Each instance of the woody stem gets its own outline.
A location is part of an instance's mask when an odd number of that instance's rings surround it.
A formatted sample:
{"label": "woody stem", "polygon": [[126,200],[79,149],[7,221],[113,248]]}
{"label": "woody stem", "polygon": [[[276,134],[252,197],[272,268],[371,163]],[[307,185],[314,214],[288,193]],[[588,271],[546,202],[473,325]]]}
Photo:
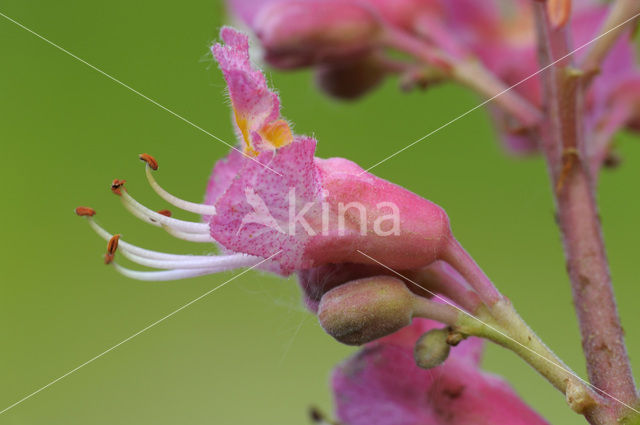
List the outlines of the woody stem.
{"label": "woody stem", "polygon": [[[596,201],[594,179],[590,174],[582,134],[582,75],[575,70],[569,58],[555,64],[543,77],[546,116],[541,127],[541,146],[547,161],[557,212],[557,219],[562,236],[574,301],[580,325],[583,349],[586,357],[589,379],[594,386],[625,403],[634,404],[637,398],[614,297]],[[543,1],[534,4],[539,42],[540,62],[543,67],[566,55],[570,50],[566,28],[552,29]],[[624,406],[608,397],[606,403],[597,406],[585,415],[592,424],[614,424]]]}

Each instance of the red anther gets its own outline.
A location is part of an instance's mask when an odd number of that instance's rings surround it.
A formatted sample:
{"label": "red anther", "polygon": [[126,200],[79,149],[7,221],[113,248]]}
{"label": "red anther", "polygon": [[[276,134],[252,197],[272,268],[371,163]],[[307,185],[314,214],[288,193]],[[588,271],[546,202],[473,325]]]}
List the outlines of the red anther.
{"label": "red anther", "polygon": [[140,160],[141,160],[147,163],[151,169],[155,171],[156,170],[158,169],[158,163],[155,158],[150,155],[146,153],[144,153],[139,155]]}
{"label": "red anther", "polygon": [[170,210],[164,209],[162,210],[157,211],[157,213],[163,215],[167,217],[171,217],[172,216],[172,212]]}
{"label": "red anther", "polygon": [[113,193],[119,196],[121,196],[121,190],[124,185],[126,181],[127,180],[114,179],[111,186],[111,189]]}
{"label": "red anther", "polygon": [[75,209],[75,213],[79,216],[86,216],[90,217],[95,215],[96,214],[95,210],[89,207],[80,206]]}
{"label": "red anther", "polygon": [[116,250],[117,250],[119,239],[121,235],[120,234],[116,234],[111,237],[111,238],[108,243],[107,249],[107,253],[111,255],[115,255]]}

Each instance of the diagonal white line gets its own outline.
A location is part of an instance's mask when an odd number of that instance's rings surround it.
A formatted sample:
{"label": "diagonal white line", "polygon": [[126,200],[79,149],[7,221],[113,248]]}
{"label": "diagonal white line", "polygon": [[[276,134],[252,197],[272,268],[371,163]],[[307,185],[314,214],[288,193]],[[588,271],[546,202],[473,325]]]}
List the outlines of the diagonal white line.
{"label": "diagonal white line", "polygon": [[130,336],[113,346],[52,381],[37,390],[26,396],[0,411],[0,415],[15,407],[63,379],[89,364],[100,358],[141,334],[154,327],[169,318],[219,289],[239,277],[274,257],[282,251],[279,251],[255,265],[235,275],[231,278],[210,290],[156,321]]}
{"label": "diagonal white line", "polygon": [[579,51],[583,49],[613,31],[625,25],[640,16],[640,12],[625,21],[603,33],[593,39],[570,52],[553,62],[545,66],[522,80],[498,93],[492,97],[486,100],[455,118],[444,124],[401,149],[392,154],[363,171],[359,174],[365,173],[408,149],[416,144],[438,132],[491,102],[500,96],[517,87],[534,77]]}
{"label": "diagonal white line", "polygon": [[0,15],[4,18],[30,33],[54,47],[63,52],[87,66],[137,95],[148,101],[186,123],[207,135],[233,149],[267,169],[276,174],[282,176],[282,174],[276,171],[252,157],[220,138],[177,113],[161,104],[118,79],[79,57],[62,47],[1,12]]}
{"label": "diagonal white line", "polygon": [[462,309],[439,295],[427,289],[410,279],[372,257],[361,251],[356,251],[371,260],[395,274],[411,283],[447,304],[453,307],[466,315],[491,329],[506,338],[522,347],[546,361],[574,377],[595,390],[635,412],[640,414],[640,411],[622,401],[605,391],[595,386],[568,369],[523,344],[475,316]]}

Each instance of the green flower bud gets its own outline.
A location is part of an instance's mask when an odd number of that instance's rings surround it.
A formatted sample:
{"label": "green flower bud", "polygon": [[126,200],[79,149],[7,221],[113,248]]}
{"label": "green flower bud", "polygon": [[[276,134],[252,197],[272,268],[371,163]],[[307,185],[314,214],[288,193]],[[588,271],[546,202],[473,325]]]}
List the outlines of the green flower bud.
{"label": "green flower bud", "polygon": [[440,365],[448,358],[450,350],[450,346],[447,342],[448,335],[449,333],[447,329],[432,329],[419,338],[414,348],[414,358],[418,366],[424,369],[430,369]]}
{"label": "green flower bud", "polygon": [[342,343],[349,345],[361,345],[390,334],[410,324],[412,318],[414,302],[414,296],[401,280],[388,276],[376,276],[352,281],[339,286],[324,294],[319,304],[318,315],[320,323],[326,332]]}

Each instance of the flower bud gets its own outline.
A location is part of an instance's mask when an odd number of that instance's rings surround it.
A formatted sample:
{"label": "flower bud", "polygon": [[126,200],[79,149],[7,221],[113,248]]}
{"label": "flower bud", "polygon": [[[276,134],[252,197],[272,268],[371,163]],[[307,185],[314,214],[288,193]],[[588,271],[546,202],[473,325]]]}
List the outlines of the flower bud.
{"label": "flower bud", "polygon": [[319,321],[325,331],[339,341],[348,345],[361,345],[390,334],[410,324],[413,312],[414,296],[401,280],[388,276],[377,276],[352,281],[339,286],[327,292],[321,299],[318,310]]}
{"label": "flower bud", "polygon": [[550,21],[554,28],[560,28],[564,26],[568,21],[570,17],[572,8],[572,0],[547,0],[547,12],[549,16]]}
{"label": "flower bud", "polygon": [[301,67],[314,64],[332,62],[367,52],[371,47],[380,26],[372,13],[359,5],[339,0],[312,0],[303,2],[297,1],[279,1],[263,8],[255,18],[253,26],[266,52],[265,60],[274,66],[287,69]]}
{"label": "flower bud", "polygon": [[595,402],[588,389],[581,382],[577,382],[572,379],[568,380],[565,394],[566,400],[571,409],[577,413],[584,414],[586,410],[592,407],[595,403]]}
{"label": "flower bud", "polygon": [[430,369],[440,365],[448,358],[450,350],[450,346],[447,342],[447,340],[449,333],[447,329],[432,329],[421,336],[416,343],[414,350],[414,358],[418,366],[424,369]]}
{"label": "flower bud", "polygon": [[320,89],[329,95],[338,99],[349,100],[355,99],[363,95],[381,83],[387,73],[384,68],[371,56],[357,58],[354,60],[320,66],[316,71],[315,77],[316,83]]}

